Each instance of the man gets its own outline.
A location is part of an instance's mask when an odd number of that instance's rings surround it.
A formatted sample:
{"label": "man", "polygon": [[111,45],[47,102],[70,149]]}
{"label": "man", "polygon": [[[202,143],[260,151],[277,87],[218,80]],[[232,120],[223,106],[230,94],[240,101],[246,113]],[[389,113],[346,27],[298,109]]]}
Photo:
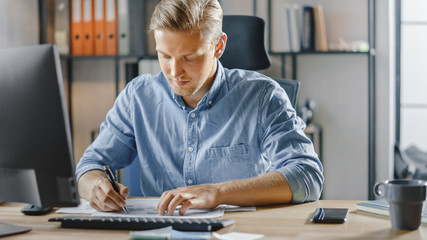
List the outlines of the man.
{"label": "man", "polygon": [[311,201],[319,198],[323,182],[322,166],[315,153],[312,144],[303,132],[305,125],[296,115],[283,89],[271,79],[257,72],[224,69],[218,60],[225,49],[227,37],[222,31],[222,10],[217,0],[164,0],[156,6],[149,29],[154,32],[158,57],[162,72],[155,76],[143,75],[136,78],[122,91],[101,126],[100,135],[86,151],[78,164],[77,173],[80,196],[89,200],[94,208],[101,211],[114,211],[123,208],[129,190],[119,183],[120,194],[115,192],[102,169],[105,164],[114,169],[125,167],[133,161],[141,161],[141,190],[145,196],[161,196],[158,205],[158,213],[171,215],[180,204],[179,214],[184,214],[189,208],[213,208],[220,204],[253,205]]}

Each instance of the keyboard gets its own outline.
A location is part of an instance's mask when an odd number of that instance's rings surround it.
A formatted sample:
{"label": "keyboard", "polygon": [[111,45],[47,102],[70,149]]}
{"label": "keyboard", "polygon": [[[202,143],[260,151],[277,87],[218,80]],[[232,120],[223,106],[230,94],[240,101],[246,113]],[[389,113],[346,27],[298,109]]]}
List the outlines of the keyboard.
{"label": "keyboard", "polygon": [[87,216],[68,216],[64,217],[50,218],[48,222],[61,222],[61,227],[66,228],[100,229],[109,229],[132,230],[146,230],[172,226],[174,230],[185,231],[215,231],[219,229],[235,223],[235,221],[231,219],[198,219],[190,218],[186,219],[182,218],[151,218],[129,217],[109,217]]}

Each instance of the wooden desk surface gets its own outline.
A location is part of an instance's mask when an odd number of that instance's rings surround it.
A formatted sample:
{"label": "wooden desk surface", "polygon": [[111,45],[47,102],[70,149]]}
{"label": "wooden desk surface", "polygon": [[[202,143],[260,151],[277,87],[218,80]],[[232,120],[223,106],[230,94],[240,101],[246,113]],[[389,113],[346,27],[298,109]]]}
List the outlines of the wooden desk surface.
{"label": "wooden desk surface", "polygon": [[[422,224],[418,230],[410,231],[392,230],[391,223],[388,217],[361,212],[356,210],[356,203],[362,201],[334,200],[321,200],[319,201],[295,205],[279,205],[275,206],[257,207],[257,212],[244,212],[226,213],[224,218],[231,218],[237,222],[233,225],[219,230],[218,233],[237,232],[264,234],[266,239],[386,239],[427,239],[427,224]],[[54,222],[48,222],[48,219],[57,216],[65,216],[65,214],[59,214],[53,213],[42,216],[25,216],[20,213],[20,209],[26,204],[12,203],[2,203],[0,206],[0,222],[32,227],[33,230],[27,233],[10,236],[1,239],[56,239],[70,239],[74,240],[81,239],[130,239],[128,230],[93,230],[71,229],[61,228],[60,223]],[[347,222],[340,224],[315,224],[310,222],[311,215],[317,207],[349,208],[349,212]]]}

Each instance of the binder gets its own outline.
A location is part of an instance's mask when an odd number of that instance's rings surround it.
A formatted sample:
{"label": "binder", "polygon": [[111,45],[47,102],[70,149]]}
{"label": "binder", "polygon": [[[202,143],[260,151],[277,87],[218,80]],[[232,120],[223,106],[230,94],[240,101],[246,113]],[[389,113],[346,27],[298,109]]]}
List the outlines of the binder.
{"label": "binder", "polygon": [[301,35],[299,23],[299,9],[298,5],[294,4],[288,8],[289,25],[291,41],[291,51],[294,52],[300,52],[301,48],[301,40],[300,35]]}
{"label": "binder", "polygon": [[94,0],[94,54],[99,56],[100,55],[104,55],[105,53],[106,44],[105,31],[105,11],[104,7],[105,3],[105,0]]}
{"label": "binder", "polygon": [[116,5],[116,1],[114,0],[105,0],[105,24],[106,42],[105,55],[116,55],[117,53],[117,18]]}
{"label": "binder", "polygon": [[272,33],[271,46],[271,51],[276,52],[290,52],[291,50],[290,39],[291,41],[290,35],[289,24],[288,9],[288,5],[279,0],[274,0],[272,3],[272,19],[280,19],[280,21],[272,21],[271,24]]}
{"label": "binder", "polygon": [[83,0],[83,55],[93,55],[94,51],[93,49],[94,45],[93,36],[94,29],[93,28],[93,10],[92,12],[93,5],[93,1],[91,0]]}
{"label": "binder", "polygon": [[[132,55],[143,56],[145,52],[144,53],[144,49],[146,41],[145,36],[146,32],[144,26],[146,26],[145,22],[145,18],[147,14],[140,14],[145,12],[144,9],[144,1],[136,0],[129,0],[129,6],[132,6],[128,9],[129,17],[129,36],[130,54]],[[156,52],[153,53],[156,55]],[[146,23],[149,24],[149,22]]]}
{"label": "binder", "polygon": [[304,51],[314,51],[315,49],[315,38],[314,23],[313,8],[310,6],[305,6],[303,7],[302,16],[302,24],[301,45],[301,50]]}
{"label": "binder", "polygon": [[54,11],[54,41],[57,46],[59,54],[67,55],[70,54],[70,46],[69,42],[70,38],[70,21],[69,23],[70,4],[69,0],[55,0]]}
{"label": "binder", "polygon": [[323,7],[320,5],[316,5],[313,9],[314,18],[315,26],[316,51],[328,51],[328,47],[326,35],[325,22],[324,18]]}
{"label": "binder", "polygon": [[[129,55],[130,53],[130,35],[129,31],[130,16],[129,14],[131,10],[131,8],[136,8],[133,5],[129,6],[129,0],[117,0],[118,24],[118,53],[121,55]],[[133,24],[137,24],[138,23],[132,22]]]}
{"label": "binder", "polygon": [[83,32],[82,5],[82,1],[84,0],[72,0],[71,13],[71,33],[72,37],[71,42],[71,51],[73,56],[83,55],[83,38],[82,36]]}

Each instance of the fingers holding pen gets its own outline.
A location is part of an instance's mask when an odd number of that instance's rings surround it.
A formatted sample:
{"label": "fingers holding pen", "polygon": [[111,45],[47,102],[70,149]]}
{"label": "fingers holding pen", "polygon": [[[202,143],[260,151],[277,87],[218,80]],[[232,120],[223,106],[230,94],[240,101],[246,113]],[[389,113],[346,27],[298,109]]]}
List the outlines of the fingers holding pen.
{"label": "fingers holding pen", "polygon": [[101,177],[98,183],[92,190],[91,204],[96,210],[101,211],[117,211],[122,209],[126,204],[125,200],[127,196],[126,193],[128,193],[128,188],[122,185],[122,189],[121,190],[122,194],[117,193],[113,188],[110,182],[107,178]]}

